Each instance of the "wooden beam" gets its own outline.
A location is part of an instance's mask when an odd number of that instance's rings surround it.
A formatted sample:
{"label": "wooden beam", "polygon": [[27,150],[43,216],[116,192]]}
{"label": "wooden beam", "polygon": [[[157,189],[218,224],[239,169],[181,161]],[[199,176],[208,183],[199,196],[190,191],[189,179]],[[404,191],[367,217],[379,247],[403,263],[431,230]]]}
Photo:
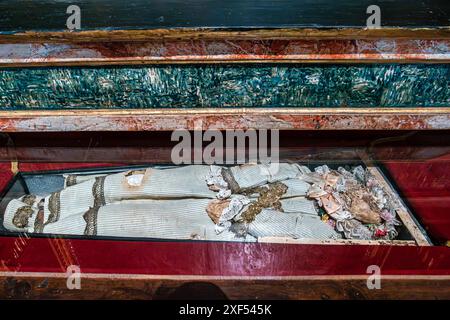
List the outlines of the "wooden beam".
{"label": "wooden beam", "polygon": [[323,29],[309,28],[287,28],[244,30],[231,30],[196,28],[164,29],[136,30],[96,30],[73,32],[66,31],[52,32],[42,32],[30,31],[0,34],[0,43],[35,42],[66,42],[119,41],[128,41],[132,39],[136,41],[163,40],[196,40],[200,39],[209,40],[278,40],[301,39],[388,39],[412,39],[419,40],[450,39],[450,27],[440,27],[438,28],[384,28],[376,29],[354,28],[327,28]]}
{"label": "wooden beam", "polygon": [[163,276],[103,275],[96,276],[82,275],[81,280],[81,290],[68,290],[66,283],[66,278],[64,274],[46,274],[28,275],[24,273],[14,273],[14,275],[0,275],[0,298],[5,299],[149,299],[192,298],[198,295],[200,286],[203,290],[212,288],[228,299],[450,299],[450,278],[446,276],[381,276],[381,289],[367,289],[367,276],[303,277],[292,278],[238,279],[220,277],[182,276],[168,278]]}

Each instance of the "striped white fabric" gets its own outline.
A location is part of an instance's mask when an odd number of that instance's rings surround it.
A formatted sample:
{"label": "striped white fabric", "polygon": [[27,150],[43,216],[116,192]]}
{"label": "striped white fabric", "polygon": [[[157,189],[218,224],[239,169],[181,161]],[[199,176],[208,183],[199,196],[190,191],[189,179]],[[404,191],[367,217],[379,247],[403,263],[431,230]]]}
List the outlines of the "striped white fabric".
{"label": "striped white fabric", "polygon": [[[235,234],[229,231],[217,235],[214,229],[214,225],[206,213],[206,207],[211,199],[181,199],[177,200],[126,200],[103,206],[97,212],[97,236],[138,237],[168,239],[242,241],[255,241],[256,239],[250,236],[243,238],[237,238]],[[57,222],[47,225],[43,231],[46,233],[78,235],[83,234],[86,226],[83,216],[84,211],[77,214],[66,215]]]}
{"label": "striped white fabric", "polygon": [[[46,224],[43,233],[74,235],[84,235],[87,224],[84,215],[98,200],[98,192],[103,190],[104,204],[98,208],[96,219],[96,235],[133,238],[144,238],[229,241],[256,241],[257,237],[278,236],[320,239],[339,238],[339,234],[328,225],[320,220],[314,202],[306,198],[310,184],[298,178],[309,172],[308,168],[294,164],[281,163],[275,172],[272,167],[260,165],[237,166],[230,168],[234,178],[242,189],[280,181],[288,187],[287,192],[281,197],[281,203],[284,213],[265,208],[248,227],[248,235],[243,238],[238,236],[228,228],[217,234],[216,226],[206,212],[207,205],[216,198],[217,193],[209,189],[206,181],[211,167],[204,165],[197,165],[163,169],[149,168],[145,170],[130,171],[106,175],[102,186],[96,178],[104,175],[89,175],[77,180],[77,184],[65,188],[59,192],[59,217],[57,221]],[[33,232],[32,225],[37,213],[37,206],[28,229],[18,230],[12,223],[12,219],[18,208],[24,205],[20,200],[12,200],[6,210],[4,225],[8,230]],[[44,221],[48,221],[51,214],[50,196],[46,196],[44,208]],[[250,201],[256,201],[255,195],[248,197]],[[240,214],[245,210],[245,206],[236,214]],[[231,217],[228,225],[235,223]]]}
{"label": "striped white fabric", "polygon": [[319,239],[323,240],[328,239],[336,239],[341,237],[332,227],[320,220],[320,217],[301,213],[284,213],[269,209],[263,209],[262,212],[257,215],[254,221],[249,224],[248,229],[248,233],[257,238],[273,236],[278,237],[291,237],[295,239]]}
{"label": "striped white fabric", "polygon": [[208,199],[183,199],[181,200],[165,200],[167,201],[155,200],[124,201],[119,203],[111,204],[101,208],[98,213],[97,228],[97,234],[100,235],[130,237],[145,237],[167,239],[221,240],[237,240],[234,234],[229,231],[217,235],[214,229],[214,225],[206,213],[206,207],[210,200]]}
{"label": "striped white fabric", "polygon": [[197,165],[181,167],[166,169],[157,169],[149,168],[146,170],[140,186],[130,185],[127,181],[127,172],[108,175],[105,180],[105,187],[104,191],[106,203],[111,203],[123,200],[132,199],[157,199],[180,198],[215,198],[216,194],[207,187],[206,178],[209,173],[209,166]]}
{"label": "striped white fabric", "polygon": [[81,175],[83,174],[78,175],[64,174],[63,176],[65,179],[64,186],[67,187],[68,177],[71,176],[75,176],[75,181],[71,181],[72,183],[77,184],[90,180],[93,180],[97,177],[101,177],[107,175],[105,174],[99,174]]}
{"label": "striped white fabric", "polygon": [[303,173],[307,168],[296,164],[280,163],[275,166],[259,164],[249,165],[235,166],[231,168],[231,172],[236,182],[240,188],[246,188],[260,186],[269,182],[273,182],[282,181],[288,179],[292,179]]}
{"label": "striped white fabric", "polygon": [[75,213],[75,212],[69,215],[65,214],[56,222],[50,223],[44,227],[43,233],[53,234],[70,235],[83,235],[86,227],[86,222],[83,217],[83,216],[86,211],[82,211]]}
{"label": "striped white fabric", "polygon": [[[60,191],[60,219],[70,215],[77,214],[81,212],[85,212],[94,205],[94,197],[92,192],[92,188],[95,181],[95,180],[90,180],[68,187]],[[49,207],[50,205],[50,199],[51,195],[45,197],[44,213],[45,217],[45,221],[47,221],[50,211]]]}
{"label": "striped white fabric", "polygon": [[282,196],[282,198],[286,198],[302,196],[306,196],[308,191],[310,187],[310,184],[309,184],[304,181],[297,178],[294,178],[280,181],[288,187],[288,189],[286,193]]}
{"label": "striped white fabric", "polygon": [[285,213],[291,212],[298,213],[302,213],[317,216],[318,212],[316,208],[313,200],[306,199],[305,197],[293,197],[295,198],[281,199],[280,201],[282,205],[282,208]]}

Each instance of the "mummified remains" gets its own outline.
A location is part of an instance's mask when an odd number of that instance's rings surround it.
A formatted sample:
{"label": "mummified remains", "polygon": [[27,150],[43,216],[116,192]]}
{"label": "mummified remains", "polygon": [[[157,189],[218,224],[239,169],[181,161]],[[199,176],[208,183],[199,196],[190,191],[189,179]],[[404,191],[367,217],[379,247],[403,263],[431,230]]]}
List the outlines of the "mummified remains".
{"label": "mummified remains", "polygon": [[396,238],[399,223],[396,217],[397,201],[384,190],[364,167],[330,169],[327,165],[316,167],[312,172],[308,167],[297,164],[277,163],[269,165],[254,164],[229,167],[194,165],[158,169],[152,168],[110,174],[88,175],[66,175],[64,189],[45,195],[26,195],[10,201],[5,211],[4,225],[8,230],[32,233],[176,239],[242,241],[254,241],[266,237],[285,237],[297,239],[371,239],[390,240]]}

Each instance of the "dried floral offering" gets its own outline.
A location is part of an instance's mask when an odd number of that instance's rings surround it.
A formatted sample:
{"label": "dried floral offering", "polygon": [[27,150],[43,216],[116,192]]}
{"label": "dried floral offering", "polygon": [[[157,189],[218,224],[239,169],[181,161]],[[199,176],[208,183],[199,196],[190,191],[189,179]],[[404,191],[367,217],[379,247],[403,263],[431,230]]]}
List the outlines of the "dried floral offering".
{"label": "dried floral offering", "polygon": [[173,239],[235,241],[249,242],[270,237],[298,239],[334,240],[339,239],[392,240],[397,237],[400,223],[395,216],[399,203],[397,199],[383,188],[370,172],[361,166],[332,169],[325,165],[311,169],[306,166],[294,163],[274,163],[269,165],[251,164],[230,167],[199,165],[133,170],[109,174],[79,175],[75,174],[65,175],[64,188],[50,193],[40,192],[24,195],[9,202],[4,213],[3,224],[9,231],[55,234]]}
{"label": "dried floral offering", "polygon": [[307,195],[308,197],[316,200],[319,207],[323,209],[322,214],[324,220],[331,221],[337,231],[342,232],[346,239],[375,239],[392,240],[396,238],[398,234],[396,227],[401,224],[396,218],[396,210],[399,206],[398,200],[393,198],[366,169],[361,166],[354,167],[349,171],[342,167],[332,171],[328,166],[324,165],[315,168],[314,172],[305,174],[302,178],[312,183]]}

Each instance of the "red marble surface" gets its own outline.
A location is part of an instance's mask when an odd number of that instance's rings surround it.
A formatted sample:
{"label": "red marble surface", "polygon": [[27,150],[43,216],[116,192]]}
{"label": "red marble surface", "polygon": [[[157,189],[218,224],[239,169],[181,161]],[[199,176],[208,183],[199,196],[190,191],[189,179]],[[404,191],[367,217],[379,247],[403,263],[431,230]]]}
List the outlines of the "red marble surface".
{"label": "red marble surface", "polygon": [[446,61],[450,60],[450,39],[424,40],[394,39],[365,39],[350,40],[346,39],[326,40],[297,39],[293,40],[226,40],[161,40],[142,42],[98,42],[76,43],[22,43],[0,44],[0,65],[39,64],[68,64],[152,62],[218,62],[237,61],[241,62],[256,61],[260,62],[269,61],[347,61],[356,60],[360,62],[377,60],[381,61],[398,60]]}
{"label": "red marble surface", "polygon": [[265,109],[228,110],[224,109],[198,109],[195,113],[180,109],[162,110],[157,109],[146,112],[134,110],[129,112],[123,111],[109,111],[103,110],[99,112],[81,111],[67,111],[61,112],[43,111],[38,114],[32,111],[26,113],[4,112],[0,114],[0,130],[4,132],[65,132],[88,131],[161,131],[181,129],[194,130],[200,129],[207,130],[245,129],[314,130],[391,130],[450,129],[450,113],[441,109],[436,112],[430,107],[428,113],[409,110],[396,110],[392,112],[379,112],[375,109],[370,112],[356,109],[348,110],[337,108],[333,110],[326,110],[318,108],[313,111],[299,109],[282,110],[274,108],[269,110]]}

